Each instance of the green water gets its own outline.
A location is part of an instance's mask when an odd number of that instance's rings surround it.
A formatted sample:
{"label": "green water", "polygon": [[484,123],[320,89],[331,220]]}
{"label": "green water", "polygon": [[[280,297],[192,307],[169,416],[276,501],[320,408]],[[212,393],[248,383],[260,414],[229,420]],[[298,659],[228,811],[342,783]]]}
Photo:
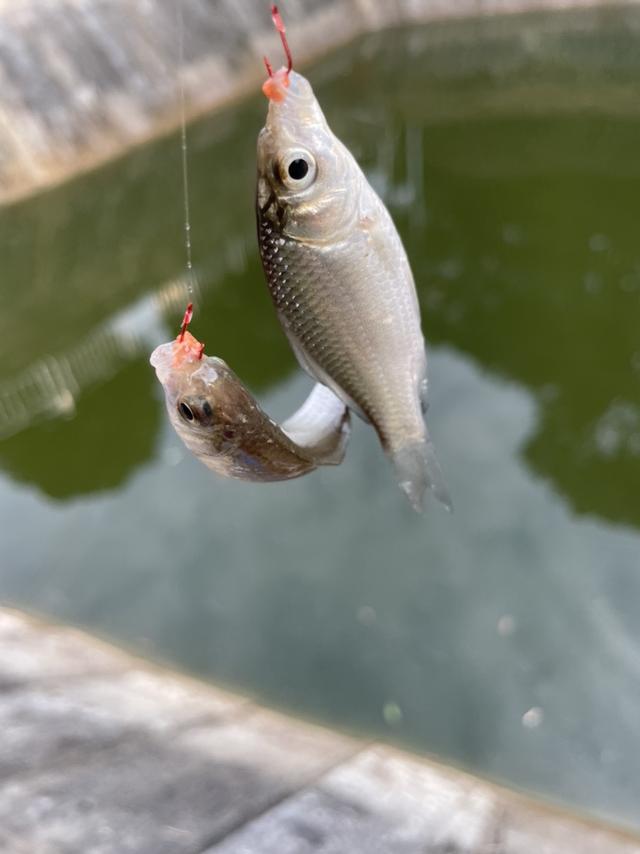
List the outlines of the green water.
{"label": "green water", "polygon": [[[430,349],[432,431],[457,509],[452,517],[434,506],[420,519],[405,504],[369,427],[357,425],[345,464],[289,484],[255,486],[218,480],[184,452],[167,423],[147,354],[174,333],[184,304],[181,181],[179,140],[168,138],[71,184],[0,212],[0,594],[3,600],[85,626],[149,655],[239,689],[275,706],[429,753],[524,788],[640,828],[640,497],[640,15],[609,10],[581,15],[459,23],[365,39],[307,70],[334,130],[351,146],[396,218],[416,274]],[[301,402],[311,383],[298,370],[269,303],[257,256],[253,218],[254,150],[266,103],[257,98],[200,122],[189,133],[194,257],[202,292],[193,332],[240,374],[270,412],[281,418]]]}

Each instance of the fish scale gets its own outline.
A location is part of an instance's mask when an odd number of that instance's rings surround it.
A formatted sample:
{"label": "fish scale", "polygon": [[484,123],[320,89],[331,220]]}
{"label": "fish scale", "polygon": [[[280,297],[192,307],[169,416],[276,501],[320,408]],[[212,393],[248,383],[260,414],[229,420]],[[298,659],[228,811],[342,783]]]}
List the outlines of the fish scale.
{"label": "fish scale", "polygon": [[[397,401],[394,407],[387,406],[390,369],[379,364],[382,354],[400,343],[402,324],[392,335],[376,336],[371,329],[368,341],[351,337],[350,346],[345,349],[343,339],[335,335],[337,323],[363,327],[365,323],[363,318],[371,315],[370,298],[357,281],[363,277],[353,272],[353,267],[364,270],[364,278],[374,282],[379,275],[377,267],[370,273],[365,258],[353,260],[353,252],[349,251],[347,276],[338,255],[329,261],[322,250],[316,250],[279,236],[276,222],[269,222],[265,217],[260,225],[261,249],[265,272],[275,307],[280,314],[288,334],[294,336],[304,351],[348,396],[355,405],[377,428],[385,445],[392,441],[396,430],[407,425],[411,417],[417,422],[416,439],[422,435],[422,417],[416,398],[415,381],[407,384],[403,375],[396,378]],[[378,314],[392,309],[383,298]],[[407,336],[414,330],[406,329]]]}

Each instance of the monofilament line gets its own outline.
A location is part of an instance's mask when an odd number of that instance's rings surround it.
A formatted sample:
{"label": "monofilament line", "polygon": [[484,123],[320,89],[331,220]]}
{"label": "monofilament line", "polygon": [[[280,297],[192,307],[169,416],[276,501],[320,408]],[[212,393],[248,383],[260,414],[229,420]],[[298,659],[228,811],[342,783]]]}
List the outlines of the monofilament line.
{"label": "monofilament line", "polygon": [[193,297],[193,275],[189,186],[188,163],[188,146],[186,120],[184,80],[182,74],[184,66],[184,23],[183,6],[184,0],[177,0],[178,32],[178,45],[179,49],[178,68],[178,76],[180,106],[181,140],[182,177],[183,189],[184,215],[184,235],[186,255],[187,283],[188,291]]}

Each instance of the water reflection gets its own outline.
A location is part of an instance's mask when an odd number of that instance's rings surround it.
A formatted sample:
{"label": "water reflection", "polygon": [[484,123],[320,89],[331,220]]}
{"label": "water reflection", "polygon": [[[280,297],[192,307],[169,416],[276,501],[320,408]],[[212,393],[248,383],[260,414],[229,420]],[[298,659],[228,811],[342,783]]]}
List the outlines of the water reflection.
{"label": "water reflection", "polygon": [[92,385],[110,380],[126,362],[147,353],[154,342],[170,334],[160,312],[177,312],[190,298],[197,299],[197,294],[192,294],[185,277],[161,288],[154,294],[140,300],[89,332],[77,345],[59,356],[46,355],[14,377],[0,383],[0,438],[7,438],[46,418],[71,417],[76,414],[76,401],[83,390]]}
{"label": "water reflection", "polygon": [[[54,498],[68,498],[119,487],[139,464],[151,461],[154,454],[161,413],[149,395],[148,372],[143,361],[122,366],[119,376],[85,392],[78,401],[74,418],[39,421],[25,433],[4,441],[2,445],[2,462],[4,469],[18,481],[37,484],[42,491]],[[123,383],[127,388],[127,398],[122,397]]]}

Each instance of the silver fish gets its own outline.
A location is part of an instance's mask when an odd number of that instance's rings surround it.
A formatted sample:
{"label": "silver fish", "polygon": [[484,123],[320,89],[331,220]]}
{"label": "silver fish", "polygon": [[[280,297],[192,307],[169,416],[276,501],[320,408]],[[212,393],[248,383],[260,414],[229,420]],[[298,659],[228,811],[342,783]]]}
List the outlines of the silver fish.
{"label": "silver fish", "polygon": [[257,218],[259,247],[266,279],[281,323],[300,364],[311,376],[328,387],[346,404],[373,425],[395,469],[400,485],[417,511],[421,509],[426,487],[449,509],[451,503],[424,420],[426,405],[426,356],[415,284],[403,245],[386,207],[367,181],[351,153],[331,131],[308,81],[294,70],[284,68],[270,75],[263,88],[269,100],[267,120],[257,140]]}
{"label": "silver fish", "polygon": [[260,407],[249,391],[223,360],[204,356],[203,347],[185,328],[175,340],[158,346],[152,354],[150,360],[163,387],[168,414],[173,427],[186,446],[201,462],[220,475],[247,481],[264,482],[292,479],[311,472],[320,465],[337,465],[342,461],[350,430],[349,410],[329,389],[318,383],[301,407],[281,425],[273,421]]}

